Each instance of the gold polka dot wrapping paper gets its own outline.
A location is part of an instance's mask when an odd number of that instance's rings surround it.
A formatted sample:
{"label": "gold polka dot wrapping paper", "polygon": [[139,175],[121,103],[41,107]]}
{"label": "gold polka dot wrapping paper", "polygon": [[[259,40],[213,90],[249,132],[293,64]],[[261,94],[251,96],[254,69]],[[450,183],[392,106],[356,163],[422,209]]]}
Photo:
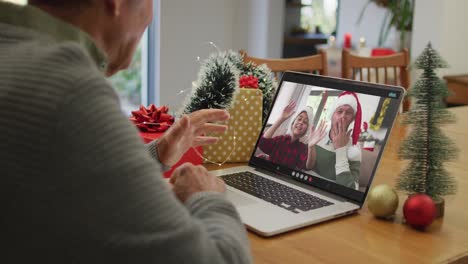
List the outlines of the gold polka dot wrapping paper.
{"label": "gold polka dot wrapping paper", "polygon": [[262,110],[263,100],[262,91],[258,89],[244,88],[240,88],[232,106],[229,110],[231,118],[226,122],[229,128],[225,133],[220,136],[218,143],[209,146],[205,146],[203,155],[207,160],[220,163],[229,162],[245,162],[249,161],[262,126]]}

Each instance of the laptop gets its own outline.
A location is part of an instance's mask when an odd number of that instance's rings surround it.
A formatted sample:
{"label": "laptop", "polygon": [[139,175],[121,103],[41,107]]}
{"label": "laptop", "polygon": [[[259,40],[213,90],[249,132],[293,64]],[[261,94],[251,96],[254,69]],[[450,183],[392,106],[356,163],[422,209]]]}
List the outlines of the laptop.
{"label": "laptop", "polygon": [[355,213],[362,207],[373,179],[385,146],[398,112],[405,92],[402,87],[384,85],[295,72],[284,72],[274,99],[247,166],[242,166],[212,171],[217,176],[222,177],[227,186],[227,198],[234,204],[247,228],[263,236],[272,236],[303,227]]}

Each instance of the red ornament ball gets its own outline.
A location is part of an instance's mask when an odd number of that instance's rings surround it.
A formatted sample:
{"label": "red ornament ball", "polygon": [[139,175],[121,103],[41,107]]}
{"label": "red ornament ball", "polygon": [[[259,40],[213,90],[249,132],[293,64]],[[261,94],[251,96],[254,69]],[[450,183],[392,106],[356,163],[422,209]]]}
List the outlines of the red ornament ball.
{"label": "red ornament ball", "polygon": [[425,194],[414,194],[409,196],[404,205],[403,210],[404,216],[408,224],[414,227],[419,229],[423,229],[428,226],[432,223],[435,217],[436,211],[436,207],[434,202],[431,197]]}

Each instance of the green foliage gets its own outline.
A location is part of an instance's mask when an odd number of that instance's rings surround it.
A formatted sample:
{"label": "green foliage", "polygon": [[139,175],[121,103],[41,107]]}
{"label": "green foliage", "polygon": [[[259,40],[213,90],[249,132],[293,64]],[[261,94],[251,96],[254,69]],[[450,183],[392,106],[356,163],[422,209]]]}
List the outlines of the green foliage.
{"label": "green foliage", "polygon": [[[322,0],[318,1],[314,0],[309,4],[301,7],[301,15],[300,20],[301,28],[309,32],[314,31],[315,27],[319,25],[321,32],[327,34],[331,34],[336,31],[336,24],[337,20],[336,18],[337,14],[336,9],[338,4],[338,0],[337,0],[332,3],[328,0]],[[332,12],[328,12],[329,10],[325,9],[325,3],[326,1],[329,9],[332,4],[335,8]]]}
{"label": "green foliage", "polygon": [[185,108],[184,113],[190,113],[197,110],[211,108],[220,108],[224,109],[229,108],[239,87],[238,81],[241,75],[252,75],[258,79],[259,88],[263,94],[263,121],[266,117],[276,91],[277,85],[276,81],[272,77],[272,71],[265,65],[258,66],[251,63],[244,64],[243,57],[237,52],[227,51],[213,54],[206,60],[202,64],[198,79],[196,90],[194,94],[190,99]]}
{"label": "green foliage", "polygon": [[400,158],[411,160],[409,165],[402,173],[397,182],[397,188],[410,194],[415,193],[424,193],[436,200],[445,195],[454,194],[456,186],[455,181],[442,166],[444,162],[452,160],[456,158],[457,150],[456,146],[449,138],[444,135],[440,129],[440,125],[455,121],[452,114],[446,110],[443,104],[443,99],[448,96],[448,91],[444,84],[435,73],[435,69],[448,66],[445,62],[431,46],[430,42],[415,63],[416,68],[424,70],[421,79],[417,81],[409,94],[413,99],[413,106],[410,112],[405,115],[404,123],[412,125],[412,130],[410,135],[402,144],[399,154]]}
{"label": "green foliage", "polygon": [[110,81],[121,96],[127,98],[132,104],[136,105],[140,105],[140,96],[142,87],[141,76],[141,50],[139,47],[132,58],[132,62],[129,68],[121,71],[110,78]]}
{"label": "green foliage", "polygon": [[386,8],[386,12],[382,21],[381,29],[379,35],[378,45],[382,46],[388,37],[391,28],[394,27],[400,32],[400,49],[405,48],[402,46],[405,42],[405,32],[412,30],[413,18],[414,0],[369,0],[364,6],[360,14],[358,19],[357,24],[360,24],[367,8],[371,3],[373,3],[381,7]]}
{"label": "green foliage", "polygon": [[212,108],[223,109],[230,107],[235,91],[239,89],[239,71],[236,66],[232,63],[232,54],[229,52],[222,52],[210,55],[208,59],[203,62],[201,68],[199,75],[196,89],[194,94],[190,99],[183,112],[186,114],[202,109],[208,109]]}

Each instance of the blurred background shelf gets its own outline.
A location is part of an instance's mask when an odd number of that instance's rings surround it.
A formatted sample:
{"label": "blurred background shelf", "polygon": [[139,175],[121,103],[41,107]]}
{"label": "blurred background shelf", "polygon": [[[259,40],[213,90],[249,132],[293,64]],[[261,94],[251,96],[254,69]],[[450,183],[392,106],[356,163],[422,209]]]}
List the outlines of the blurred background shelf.
{"label": "blurred background shelf", "polygon": [[453,94],[449,96],[446,100],[446,102],[449,106],[464,105],[468,105],[468,74],[464,74],[462,75],[454,75],[444,76],[444,78],[447,82],[447,86],[448,88]]}
{"label": "blurred background shelf", "polygon": [[322,45],[328,43],[328,36],[324,34],[308,33],[300,34],[289,35],[284,37],[283,56],[284,58],[299,57],[303,56],[314,55],[318,53],[317,49],[317,45]]}

